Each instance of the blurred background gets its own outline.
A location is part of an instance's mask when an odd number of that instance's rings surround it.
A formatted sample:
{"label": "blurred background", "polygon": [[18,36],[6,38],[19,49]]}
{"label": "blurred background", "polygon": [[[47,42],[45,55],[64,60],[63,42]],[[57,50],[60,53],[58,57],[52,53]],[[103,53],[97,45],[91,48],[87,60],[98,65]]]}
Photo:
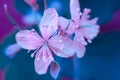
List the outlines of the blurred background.
{"label": "blurred background", "polygon": [[[85,8],[89,8],[93,11],[91,13],[91,18],[98,17],[99,19],[98,23],[101,27],[99,35],[94,39],[92,43],[87,46],[87,49],[84,57],[80,59],[74,58],[67,59],[63,58],[55,57],[55,60],[60,64],[61,70],[57,79],[58,80],[120,80],[120,0],[78,0],[80,1],[80,5],[82,10]],[[15,39],[15,35],[17,31],[15,27],[12,25],[8,19],[5,14],[3,5],[6,4],[8,5],[8,11],[10,14],[21,27],[23,29],[27,29],[36,28],[35,24],[34,26],[35,21],[33,12],[30,6],[23,1],[25,0],[0,0],[0,80],[55,80],[50,76],[49,69],[46,75],[38,75],[34,70],[34,59],[30,57],[30,53],[27,53],[27,50],[22,49],[15,54],[9,55],[11,54],[6,54],[6,48],[12,44],[16,43]],[[69,4],[70,0],[47,0],[47,7],[52,7],[56,8],[60,16],[64,16],[65,17],[70,18],[70,13]],[[39,9],[35,14],[37,17],[38,22],[43,14],[44,8],[44,2],[45,1],[41,0],[36,1],[38,2],[40,8]]]}

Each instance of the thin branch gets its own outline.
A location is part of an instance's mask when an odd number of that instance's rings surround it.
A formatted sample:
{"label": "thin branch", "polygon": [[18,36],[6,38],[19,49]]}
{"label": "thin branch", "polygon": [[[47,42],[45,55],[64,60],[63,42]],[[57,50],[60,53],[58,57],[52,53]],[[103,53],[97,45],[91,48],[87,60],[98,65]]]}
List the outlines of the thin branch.
{"label": "thin branch", "polygon": [[19,26],[11,16],[8,11],[7,4],[4,4],[4,10],[7,17],[11,23],[13,25],[14,25],[15,28],[19,30],[21,29]]}
{"label": "thin branch", "polygon": [[44,0],[44,8],[46,11],[47,7],[47,2],[48,1]]}
{"label": "thin branch", "polygon": [[37,26],[39,26],[39,21],[37,17],[38,17],[37,14],[36,10],[33,8],[32,9],[35,21]]}
{"label": "thin branch", "polygon": [[73,66],[74,70],[74,79],[72,80],[80,80],[80,64],[79,60],[75,55],[73,58],[73,64],[74,68]]}

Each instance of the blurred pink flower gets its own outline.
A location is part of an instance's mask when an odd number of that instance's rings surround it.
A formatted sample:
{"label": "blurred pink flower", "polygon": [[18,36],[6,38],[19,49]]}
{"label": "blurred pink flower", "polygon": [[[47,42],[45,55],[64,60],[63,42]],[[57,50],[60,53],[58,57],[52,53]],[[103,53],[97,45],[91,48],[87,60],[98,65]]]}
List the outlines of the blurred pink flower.
{"label": "blurred pink flower", "polygon": [[0,0],[0,12],[2,12],[0,15],[0,43],[4,40],[5,36],[7,36],[12,33],[13,33],[13,32],[15,29],[15,27],[11,24],[9,20],[6,16],[4,10],[4,4],[7,4],[8,8],[8,11],[10,14],[20,26],[25,26],[26,25],[22,20],[23,15],[19,13],[20,12],[16,10],[14,4],[14,0]]}
{"label": "blurred pink flower", "polygon": [[36,10],[40,9],[39,8],[38,3],[37,5],[37,0],[24,0],[26,3]]}
{"label": "blurred pink flower", "polygon": [[67,57],[65,58],[72,56],[74,53],[74,49],[70,48],[72,47],[72,45],[68,43],[72,43],[70,39],[69,38],[58,35],[54,35],[56,32],[58,25],[57,26],[58,20],[58,15],[55,9],[53,8],[48,8],[50,9],[46,9],[40,23],[39,28],[42,35],[42,37],[38,35],[36,31],[34,30],[23,30],[19,32],[16,34],[16,38],[17,42],[22,48],[30,50],[35,50],[35,51],[31,56],[33,57],[36,52],[35,59],[35,63],[34,61],[35,67],[35,69],[38,74],[45,74],[49,65],[50,65],[53,60],[54,62],[54,59],[52,53],[53,52],[58,56],[63,57]]}
{"label": "blurred pink flower", "polygon": [[119,10],[115,12],[113,16],[111,21],[106,23],[107,24],[103,24],[101,28],[101,33],[106,33],[116,31],[120,31],[120,10]]}
{"label": "blurred pink flower", "polygon": [[0,80],[4,80],[5,76],[5,71],[4,70],[0,70]]}
{"label": "blurred pink flower", "polygon": [[10,45],[5,49],[5,53],[8,57],[12,57],[11,58],[15,56],[17,53],[18,52],[22,49],[21,48],[17,43],[15,43]]}

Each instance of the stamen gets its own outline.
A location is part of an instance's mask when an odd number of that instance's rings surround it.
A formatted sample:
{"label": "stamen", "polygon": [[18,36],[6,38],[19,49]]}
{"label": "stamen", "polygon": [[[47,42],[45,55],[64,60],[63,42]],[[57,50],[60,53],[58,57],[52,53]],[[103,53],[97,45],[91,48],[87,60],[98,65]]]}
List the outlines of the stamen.
{"label": "stamen", "polygon": [[29,50],[26,52],[29,53],[31,51]]}
{"label": "stamen", "polygon": [[31,55],[31,57],[34,57],[35,53],[37,53],[40,48],[37,48]]}
{"label": "stamen", "polygon": [[33,58],[35,54],[36,53],[32,53],[31,56]]}
{"label": "stamen", "polygon": [[90,43],[91,43],[93,42],[89,39],[86,40]]}

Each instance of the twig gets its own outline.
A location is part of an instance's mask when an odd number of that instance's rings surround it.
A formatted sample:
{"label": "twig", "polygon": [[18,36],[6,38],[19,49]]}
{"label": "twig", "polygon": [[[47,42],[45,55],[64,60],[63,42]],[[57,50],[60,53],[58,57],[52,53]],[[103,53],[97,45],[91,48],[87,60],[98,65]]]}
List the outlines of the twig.
{"label": "twig", "polygon": [[48,1],[44,0],[44,9],[47,9],[47,2]]}
{"label": "twig", "polygon": [[12,25],[14,25],[15,28],[19,30],[21,30],[21,28],[19,26],[11,16],[8,11],[7,4],[4,4],[4,10],[7,17],[8,18]]}

